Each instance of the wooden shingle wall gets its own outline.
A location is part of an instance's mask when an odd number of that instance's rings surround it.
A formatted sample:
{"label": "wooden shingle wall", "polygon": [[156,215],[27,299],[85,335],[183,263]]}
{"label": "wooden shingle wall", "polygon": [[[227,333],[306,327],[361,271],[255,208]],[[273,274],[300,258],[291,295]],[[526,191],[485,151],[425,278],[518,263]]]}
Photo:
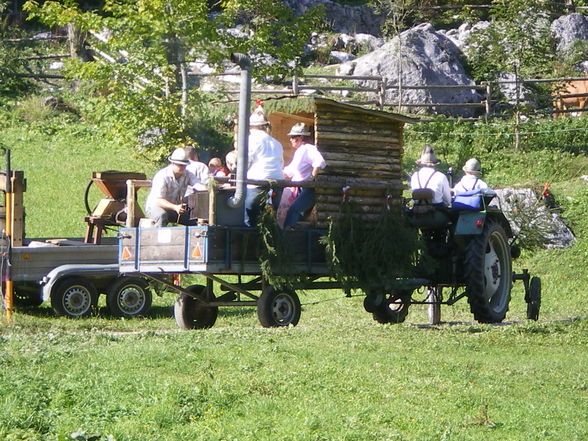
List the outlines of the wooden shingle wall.
{"label": "wooden shingle wall", "polygon": [[402,134],[404,122],[375,111],[368,111],[326,100],[316,100],[315,105],[315,141],[327,164],[326,169],[317,177],[316,202],[315,207],[317,228],[327,228],[329,217],[338,218],[343,197],[343,187],[349,187],[349,198],[356,203],[356,210],[366,222],[376,222],[388,203],[400,204],[402,192]]}

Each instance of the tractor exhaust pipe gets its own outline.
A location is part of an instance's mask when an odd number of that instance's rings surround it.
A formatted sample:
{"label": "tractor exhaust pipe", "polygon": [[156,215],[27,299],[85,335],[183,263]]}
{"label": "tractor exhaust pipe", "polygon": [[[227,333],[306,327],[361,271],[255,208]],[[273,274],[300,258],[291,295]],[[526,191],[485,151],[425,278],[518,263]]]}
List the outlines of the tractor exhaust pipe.
{"label": "tractor exhaust pipe", "polygon": [[239,104],[237,158],[236,189],[234,196],[228,199],[227,203],[230,208],[237,208],[243,205],[245,194],[245,180],[248,162],[248,145],[251,87],[251,72],[252,66],[251,61],[246,55],[238,53],[231,53],[231,61],[238,65],[241,69],[241,80],[240,87]]}

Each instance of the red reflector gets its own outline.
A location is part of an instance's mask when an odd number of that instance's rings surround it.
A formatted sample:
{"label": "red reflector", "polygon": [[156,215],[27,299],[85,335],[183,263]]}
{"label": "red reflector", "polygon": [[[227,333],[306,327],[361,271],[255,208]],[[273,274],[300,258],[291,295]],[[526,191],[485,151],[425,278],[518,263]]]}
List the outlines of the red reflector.
{"label": "red reflector", "polygon": [[476,222],[476,227],[478,228],[482,228],[484,225],[484,220],[480,219],[477,219]]}

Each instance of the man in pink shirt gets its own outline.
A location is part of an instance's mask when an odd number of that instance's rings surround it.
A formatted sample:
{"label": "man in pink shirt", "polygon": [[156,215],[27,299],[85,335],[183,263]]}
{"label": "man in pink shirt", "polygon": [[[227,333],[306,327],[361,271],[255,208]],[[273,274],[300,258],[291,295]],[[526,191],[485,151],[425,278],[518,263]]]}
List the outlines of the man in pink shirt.
{"label": "man in pink shirt", "polygon": [[[316,146],[305,142],[305,138],[311,134],[303,123],[298,123],[293,126],[288,134],[291,144],[295,151],[293,158],[289,165],[284,168],[284,177],[294,182],[299,182],[313,180],[321,169],[323,169],[326,165],[324,158],[318,150]],[[284,224],[284,229],[293,229],[300,217],[314,205],[315,199],[315,193],[314,188],[304,188],[303,186],[287,212]]]}

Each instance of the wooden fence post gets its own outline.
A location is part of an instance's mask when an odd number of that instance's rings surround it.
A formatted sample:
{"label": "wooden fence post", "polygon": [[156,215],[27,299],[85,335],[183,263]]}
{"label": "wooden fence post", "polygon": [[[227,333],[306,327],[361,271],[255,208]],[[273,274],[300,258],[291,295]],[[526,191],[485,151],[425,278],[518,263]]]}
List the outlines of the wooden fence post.
{"label": "wooden fence post", "polygon": [[379,96],[379,106],[381,110],[383,110],[386,102],[387,77],[382,76],[380,81]]}
{"label": "wooden fence post", "polygon": [[491,102],[492,98],[492,84],[488,81],[486,84],[486,91],[485,112],[485,116],[486,120],[488,120],[491,114],[492,106]]}

